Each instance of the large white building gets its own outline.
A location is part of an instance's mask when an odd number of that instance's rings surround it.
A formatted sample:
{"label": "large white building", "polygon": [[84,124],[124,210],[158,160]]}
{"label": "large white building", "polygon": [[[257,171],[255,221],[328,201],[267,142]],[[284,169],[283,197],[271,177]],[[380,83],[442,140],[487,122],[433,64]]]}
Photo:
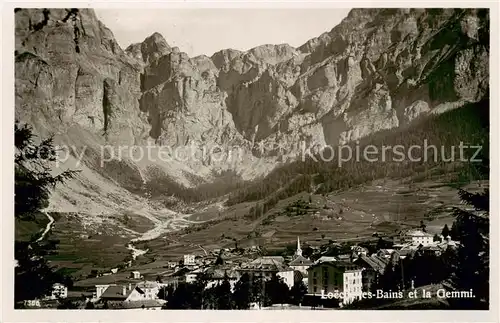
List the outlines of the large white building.
{"label": "large white building", "polygon": [[195,265],[195,255],[191,254],[187,254],[183,256],[183,264],[186,266]]}
{"label": "large white building", "polygon": [[414,231],[409,231],[406,233],[405,240],[412,243],[414,245],[420,245],[425,246],[433,244],[433,235],[426,232],[424,232],[420,230],[412,230]]}
{"label": "large white building", "polygon": [[53,283],[51,294],[46,297],[46,299],[62,299],[67,298],[68,290],[68,288],[64,285],[60,283],[55,283],[54,285]]}
{"label": "large white building", "polygon": [[342,304],[348,304],[357,299],[361,299],[363,291],[362,270],[363,269],[350,262],[336,261],[334,262],[322,262],[311,266],[308,270],[308,294],[311,295],[321,297],[326,297],[329,293]]}

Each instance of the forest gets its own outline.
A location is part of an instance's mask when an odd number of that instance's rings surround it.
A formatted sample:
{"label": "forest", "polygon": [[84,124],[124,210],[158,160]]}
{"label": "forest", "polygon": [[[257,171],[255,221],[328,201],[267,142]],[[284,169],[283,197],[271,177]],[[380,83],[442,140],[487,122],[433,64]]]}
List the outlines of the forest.
{"label": "forest", "polygon": [[[297,161],[276,169],[263,179],[247,183],[230,195],[226,205],[233,205],[238,203],[263,200],[263,213],[271,209],[278,201],[305,191],[320,194],[343,190],[381,178],[405,180],[409,183],[440,178],[446,175],[448,183],[458,187],[472,180],[483,179],[487,174],[483,170],[488,167],[489,157],[489,100],[484,100],[478,103],[469,104],[461,108],[420,120],[407,129],[398,129],[379,132],[373,136],[360,141],[360,147],[371,145],[376,147],[401,145],[406,148],[416,144],[422,146],[425,139],[429,145],[437,146],[440,155],[440,147],[444,147],[444,158],[434,158],[435,152],[431,148],[425,161],[422,150],[416,150],[411,153],[415,159],[421,157],[421,161],[398,161],[391,150],[387,152],[385,161],[380,160],[373,162],[362,159],[358,161],[354,159],[344,163],[339,168],[336,159],[327,162],[317,158],[318,162],[310,158],[304,161]],[[455,147],[455,159],[458,159],[458,148],[461,142],[466,146],[482,146],[478,163],[457,161],[451,162],[447,160],[451,157],[451,147]],[[470,160],[475,153],[476,149],[464,149],[464,158]],[[356,147],[352,144],[353,152]]]}

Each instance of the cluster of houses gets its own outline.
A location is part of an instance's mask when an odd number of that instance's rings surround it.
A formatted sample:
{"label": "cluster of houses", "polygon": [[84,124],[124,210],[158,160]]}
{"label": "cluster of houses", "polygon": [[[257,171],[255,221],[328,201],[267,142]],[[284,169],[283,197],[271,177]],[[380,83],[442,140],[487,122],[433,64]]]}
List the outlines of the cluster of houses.
{"label": "cluster of houses", "polygon": [[[219,256],[227,250],[213,250],[211,255],[197,256],[192,254],[184,255],[181,262],[168,262],[166,266],[169,270],[159,274],[155,281],[147,281],[139,271],[131,271],[130,276],[131,282],[124,284],[107,284],[97,285],[90,301],[98,306],[113,309],[160,309],[167,302],[159,297],[159,292],[163,287],[171,286],[175,289],[180,283],[194,283],[202,273],[208,278],[207,289],[227,279],[233,289],[236,283],[243,274],[248,274],[251,279],[262,278],[266,280],[276,276],[281,277],[284,283],[290,288],[296,283],[301,281],[307,288],[306,298],[322,298],[329,294],[341,295],[335,299],[340,307],[361,298],[363,292],[370,291],[380,275],[382,275],[388,263],[394,258],[402,259],[417,250],[433,253],[439,255],[449,247],[457,247],[457,242],[447,237],[440,237],[438,242],[433,235],[419,230],[412,230],[397,238],[390,249],[380,249],[370,255],[366,248],[352,245],[350,253],[336,256],[321,256],[315,262],[303,256],[299,238],[297,238],[297,246],[294,256],[288,259],[281,256],[263,256],[242,262],[236,262],[229,259],[224,260]],[[49,299],[62,299],[67,297],[67,288],[61,284],[55,284]]]}
{"label": "cluster of houses", "polygon": [[[252,278],[270,279],[274,276],[281,277],[284,283],[290,288],[298,281],[302,281],[307,288],[306,296],[320,298],[330,293],[342,296],[338,298],[339,306],[351,303],[356,300],[361,298],[363,292],[371,290],[378,277],[383,274],[388,263],[394,258],[403,259],[416,250],[434,253],[438,255],[448,248],[457,246],[457,242],[452,240],[448,237],[441,237],[440,241],[434,241],[434,236],[420,230],[412,230],[400,237],[391,249],[381,249],[370,255],[366,248],[358,246],[351,247],[351,253],[335,257],[327,256],[322,256],[314,262],[303,256],[299,238],[297,240],[297,248],[293,257],[287,261],[283,256],[263,256],[238,264],[231,261],[216,264],[216,257],[204,257],[192,255],[184,255],[182,265],[173,262],[171,266],[174,272],[161,277],[161,281],[152,282],[144,281],[133,286],[97,285],[96,290],[95,300],[108,302],[109,308],[161,308],[165,301],[158,299],[158,291],[164,286],[171,286],[175,287],[180,283],[191,283],[196,281],[200,274],[205,274],[210,279],[207,284],[207,288],[214,286],[223,280],[228,279],[232,288],[243,274],[247,274]],[[141,279],[142,275],[137,271],[132,273],[131,277],[135,279]]]}
{"label": "cluster of houses", "polygon": [[434,236],[426,232],[419,230],[412,230],[397,238],[397,242],[389,249],[380,249],[375,253],[369,255],[367,249],[359,246],[353,246],[351,249],[352,253],[347,255],[341,255],[338,257],[328,257],[328,259],[321,258],[308,268],[308,294],[313,296],[322,297],[329,293],[340,295],[340,306],[348,304],[362,297],[363,292],[371,291],[379,276],[383,275],[386,268],[390,261],[402,259],[417,251],[433,254],[439,256],[449,247],[454,248],[458,246],[458,242],[452,241],[450,237],[444,237],[440,236],[439,240],[435,241]]}

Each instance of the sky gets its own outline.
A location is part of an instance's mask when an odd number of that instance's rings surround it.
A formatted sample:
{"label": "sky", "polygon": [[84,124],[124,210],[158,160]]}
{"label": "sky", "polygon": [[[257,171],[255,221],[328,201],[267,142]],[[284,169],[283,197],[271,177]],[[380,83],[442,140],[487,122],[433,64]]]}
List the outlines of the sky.
{"label": "sky", "polygon": [[98,17],[113,33],[120,46],[124,49],[132,43],[141,42],[147,37],[155,32],[162,34],[170,46],[176,46],[191,57],[203,54],[209,56],[222,49],[230,48],[241,50],[247,50],[263,44],[278,44],[287,43],[294,47],[298,47],[310,39],[330,30],[346,17],[350,9],[331,8],[291,9],[252,9],[232,8],[174,9],[165,8],[157,9],[117,9],[104,8],[95,10]]}

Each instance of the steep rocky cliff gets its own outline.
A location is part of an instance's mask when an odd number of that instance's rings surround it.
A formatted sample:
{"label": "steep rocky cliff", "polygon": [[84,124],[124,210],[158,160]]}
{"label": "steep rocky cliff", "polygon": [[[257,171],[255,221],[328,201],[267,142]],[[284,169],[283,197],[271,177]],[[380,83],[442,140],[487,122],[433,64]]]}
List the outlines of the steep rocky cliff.
{"label": "steep rocky cliff", "polygon": [[16,12],[16,66],[15,70],[16,84],[16,116],[25,121],[27,117],[40,130],[63,132],[75,123],[105,137],[112,142],[133,142],[137,138],[142,138],[147,130],[147,124],[141,120],[138,109],[140,70],[140,66],[128,57],[118,45],[109,29],[99,22],[92,10],[40,9],[21,9]]}
{"label": "steep rocky cliff", "polygon": [[[203,133],[218,143],[223,142],[203,124],[226,129],[228,133],[240,136],[253,145],[263,141],[269,146],[285,147],[291,153],[296,141],[335,145],[358,139],[380,130],[393,128],[405,125],[422,115],[441,112],[481,98],[488,89],[488,53],[489,21],[486,10],[439,9],[354,9],[337,27],[296,49],[286,45],[263,45],[244,52],[228,49],[215,53],[211,58],[201,57],[190,59],[183,53],[173,52],[145,67],[141,109],[160,119],[153,126],[152,135],[157,138],[166,137],[173,145],[201,139]],[[200,122],[196,127],[190,126],[192,118]]]}
{"label": "steep rocky cliff", "polygon": [[[41,135],[56,132],[57,143],[91,147],[84,153],[83,166],[85,170],[71,193],[62,195],[59,201],[73,199],[70,204],[76,207],[93,199],[80,198],[82,194],[88,194],[90,183],[99,186],[109,182],[115,195],[122,195],[123,188],[133,192],[139,191],[142,184],[158,179],[149,172],[160,169],[169,178],[188,186],[212,180],[219,172],[231,170],[246,180],[267,173],[280,157],[297,155],[297,143],[337,145],[364,137],[381,130],[404,126],[420,117],[458,107],[468,102],[476,102],[488,92],[489,48],[489,14],[487,10],[465,9],[354,9],[338,26],[297,48],[286,45],[263,45],[244,52],[230,49],[222,50],[210,56],[189,57],[156,32],[139,44],[132,44],[123,51],[113,38],[112,32],[99,21],[91,9],[16,9],[16,118],[32,124]],[[121,145],[185,147],[212,148],[229,151],[235,146],[240,150],[238,158],[215,158],[212,153],[195,160],[173,160],[167,163],[149,158],[127,159],[101,167],[97,164],[101,145]]]}

